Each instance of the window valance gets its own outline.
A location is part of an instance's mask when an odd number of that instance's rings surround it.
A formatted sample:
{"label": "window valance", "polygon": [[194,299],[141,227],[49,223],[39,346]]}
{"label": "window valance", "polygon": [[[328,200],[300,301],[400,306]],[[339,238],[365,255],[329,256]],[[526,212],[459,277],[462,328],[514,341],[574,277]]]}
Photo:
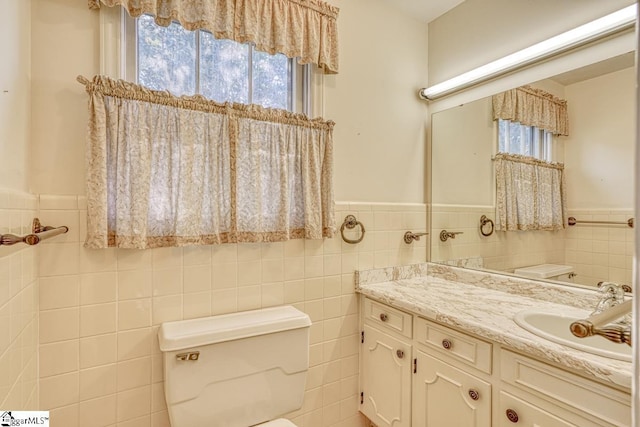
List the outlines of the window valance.
{"label": "window valance", "polygon": [[216,38],[234,40],[241,43],[253,42],[257,49],[272,54],[281,53],[290,58],[297,58],[300,64],[313,63],[319,66],[327,74],[334,74],[338,72],[338,41],[337,26],[338,8],[320,0],[87,0],[91,9],[99,8],[102,4],[110,7],[120,5],[134,18],[144,14],[153,14],[158,25],[167,26],[175,20],[188,30],[202,29],[211,32]]}
{"label": "window valance", "polygon": [[515,121],[528,126],[535,126],[551,132],[556,135],[568,136],[569,126],[567,107],[567,102],[545,91],[527,86],[522,86],[493,96],[493,120],[501,119]]}
{"label": "window valance", "polygon": [[91,81],[79,76],[89,95],[89,119],[87,149],[87,236],[85,246],[91,248],[117,247],[142,249],[155,247],[238,242],[269,242],[300,238],[319,239],[332,236],[335,231],[332,179],[332,136],[333,122],[310,118],[283,110],[267,109],[256,105],[220,104],[198,96],[175,97],[167,92],[153,91],[132,83],[97,76]]}

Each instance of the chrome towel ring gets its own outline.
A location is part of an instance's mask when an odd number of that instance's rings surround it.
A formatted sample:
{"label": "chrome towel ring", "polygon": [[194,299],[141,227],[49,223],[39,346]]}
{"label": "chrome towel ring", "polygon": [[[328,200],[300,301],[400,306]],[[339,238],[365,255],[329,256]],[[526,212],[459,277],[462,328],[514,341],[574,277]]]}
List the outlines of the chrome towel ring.
{"label": "chrome towel ring", "polygon": [[[480,219],[480,231],[483,236],[489,236],[493,234],[494,230],[494,222],[485,215],[482,215]],[[489,232],[485,232],[485,227],[488,223],[490,226]]]}
{"label": "chrome towel ring", "polygon": [[[347,215],[340,229],[341,234],[342,238],[346,243],[351,244],[355,244],[359,243],[363,240],[365,233],[365,227],[361,222],[356,219],[354,215]],[[359,225],[361,229],[361,236],[357,239],[350,239],[344,236],[344,231],[345,227],[348,229],[352,229]]]}

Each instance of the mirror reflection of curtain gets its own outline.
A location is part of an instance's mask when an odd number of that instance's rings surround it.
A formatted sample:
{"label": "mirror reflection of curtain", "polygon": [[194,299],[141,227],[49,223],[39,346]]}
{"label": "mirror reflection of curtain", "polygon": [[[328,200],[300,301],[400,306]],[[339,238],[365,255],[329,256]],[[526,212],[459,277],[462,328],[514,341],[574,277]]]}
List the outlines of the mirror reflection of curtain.
{"label": "mirror reflection of curtain", "polygon": [[542,161],[528,157],[503,153],[498,153],[495,158],[496,180],[496,231],[535,230],[559,230],[564,228],[566,212],[564,174],[564,166],[558,163]]}
{"label": "mirror reflection of curtain", "polygon": [[[496,231],[532,230],[558,230],[565,227],[566,201],[563,164],[541,160],[532,157],[503,153],[498,153],[495,158],[496,182]],[[494,120],[506,120],[545,130],[555,135],[568,135],[568,121],[567,102],[543,90],[527,86],[523,86],[493,96],[492,100]]]}

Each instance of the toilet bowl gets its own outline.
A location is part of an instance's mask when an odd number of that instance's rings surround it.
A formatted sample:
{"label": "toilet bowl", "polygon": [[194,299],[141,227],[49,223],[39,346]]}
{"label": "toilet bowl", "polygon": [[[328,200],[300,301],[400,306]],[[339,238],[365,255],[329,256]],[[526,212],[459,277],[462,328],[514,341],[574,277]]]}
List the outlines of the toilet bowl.
{"label": "toilet bowl", "polygon": [[258,425],[262,427],[296,427],[291,421],[280,417],[302,407],[307,372],[309,365],[309,331],[311,322],[308,316],[290,305],[197,319],[163,323],[158,334],[160,348],[164,356],[165,397],[172,427],[245,427]]}

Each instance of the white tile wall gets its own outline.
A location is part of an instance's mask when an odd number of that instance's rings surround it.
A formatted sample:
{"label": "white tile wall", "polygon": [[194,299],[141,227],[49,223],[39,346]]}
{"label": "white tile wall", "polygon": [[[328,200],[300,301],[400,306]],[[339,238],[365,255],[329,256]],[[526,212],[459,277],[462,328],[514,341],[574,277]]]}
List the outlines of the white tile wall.
{"label": "white tile wall", "polygon": [[[624,225],[601,225],[579,224],[557,232],[520,232],[498,233],[488,237],[482,236],[479,231],[479,219],[482,214],[495,219],[494,207],[454,206],[437,205],[433,208],[432,229],[433,236],[431,252],[433,261],[442,261],[482,256],[485,268],[508,271],[517,267],[547,263],[565,264],[573,266],[577,275],[575,280],[580,283],[594,286],[601,281],[611,281],[630,285],[632,281],[632,270],[634,247],[634,229]],[[634,215],[632,210],[572,210],[567,213],[579,220],[610,221],[625,222]],[[442,228],[451,231],[464,231],[456,239],[440,242],[437,236]]]}
{"label": "white tile wall", "polygon": [[[38,288],[36,254],[36,248],[21,244],[10,246],[0,246],[0,408],[19,410],[38,410],[38,297]],[[21,235],[31,233],[32,221],[36,215],[37,207],[37,197],[22,193],[0,191],[0,234],[9,234]],[[49,365],[44,369],[52,369]],[[62,366],[58,369],[66,369]]]}
{"label": "white tile wall", "polygon": [[[632,270],[634,247],[634,229],[624,225],[602,225],[578,224],[567,229],[566,234],[566,263],[575,266],[580,283],[595,285],[600,281],[611,281],[631,285],[632,281]],[[578,220],[610,221],[625,222],[634,215],[632,210],[573,210],[568,213]]]}
{"label": "white tile wall", "polygon": [[[294,241],[264,244],[237,244],[144,250],[86,250],[82,246],[86,213],[84,199],[65,196],[40,196],[41,221],[70,226],[70,233],[40,244],[40,408],[51,411],[52,423],[67,426],[140,426],[167,427],[168,423],[163,387],[162,357],[157,344],[158,325],[163,322],[239,311],[291,303],[311,316],[310,368],[303,408],[288,416],[300,427],[353,427],[365,425],[358,411],[358,313],[353,281],[353,271],[426,261],[426,239],[407,245],[401,240],[405,231],[426,231],[426,207],[422,204],[381,204],[337,203],[336,220],[339,227],[347,214],[354,214],[366,227],[365,239],[357,245],[345,244],[339,236],[322,241]],[[351,238],[360,237],[357,229],[345,233]]]}
{"label": "white tile wall", "polygon": [[[518,267],[549,263],[563,264],[565,259],[565,231],[494,232],[491,236],[486,237],[481,235],[479,227],[481,218],[482,214],[495,221],[495,209],[491,207],[435,205],[432,208],[432,237],[431,258],[434,262],[474,257],[483,257],[484,268],[506,271],[511,271]],[[445,242],[440,242],[439,233],[443,230],[464,232],[454,239],[450,239]],[[485,232],[490,229],[486,225]]]}

